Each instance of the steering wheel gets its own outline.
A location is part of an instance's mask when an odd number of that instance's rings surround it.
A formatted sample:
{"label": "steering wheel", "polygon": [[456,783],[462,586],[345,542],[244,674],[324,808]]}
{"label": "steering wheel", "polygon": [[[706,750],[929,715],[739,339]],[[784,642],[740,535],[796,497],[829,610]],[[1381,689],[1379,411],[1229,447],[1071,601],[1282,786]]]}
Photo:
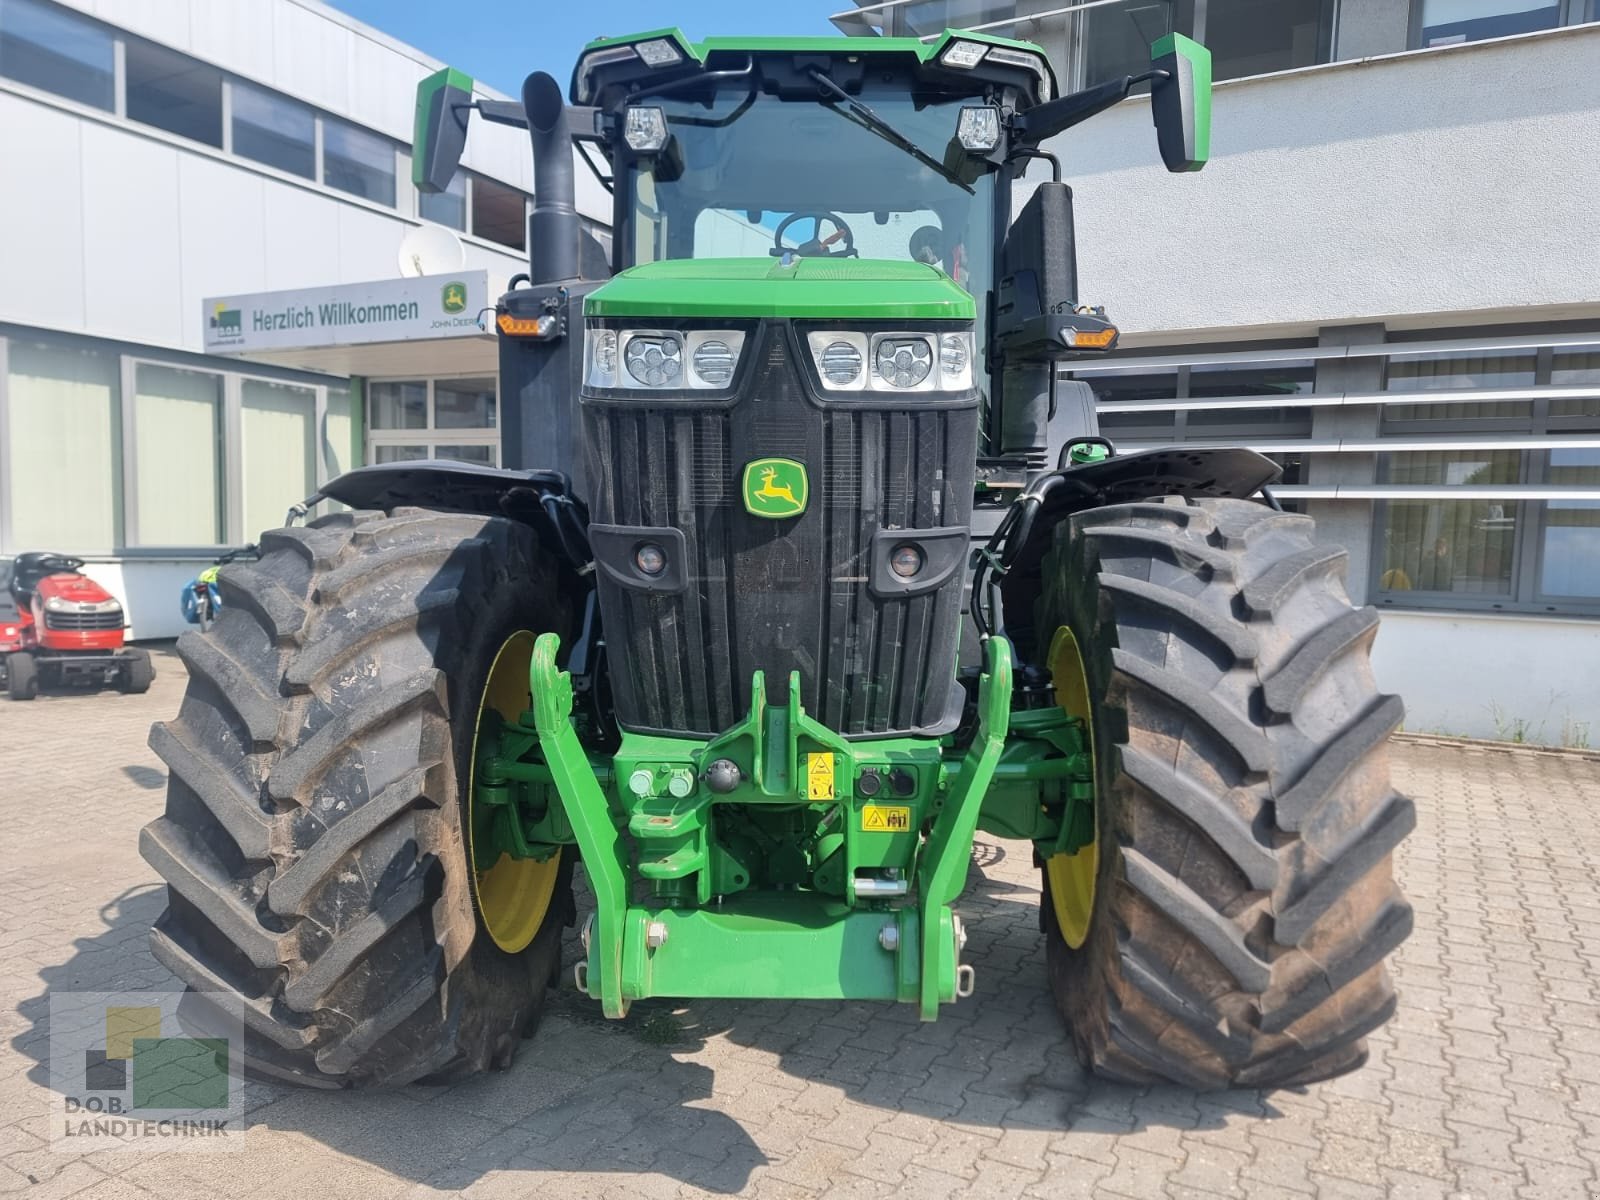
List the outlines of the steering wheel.
{"label": "steering wheel", "polygon": [[[768,251],[774,258],[787,252],[807,257],[845,257],[856,256],[853,234],[846,222],[838,214],[822,210],[803,210],[792,213],[781,221],[774,233],[774,247]],[[810,239],[795,247],[784,244],[784,235],[791,225],[800,220],[810,220],[813,224],[813,233]],[[834,228],[832,233],[823,236],[823,222],[830,222]],[[829,249],[842,238],[844,246],[838,250]]]}

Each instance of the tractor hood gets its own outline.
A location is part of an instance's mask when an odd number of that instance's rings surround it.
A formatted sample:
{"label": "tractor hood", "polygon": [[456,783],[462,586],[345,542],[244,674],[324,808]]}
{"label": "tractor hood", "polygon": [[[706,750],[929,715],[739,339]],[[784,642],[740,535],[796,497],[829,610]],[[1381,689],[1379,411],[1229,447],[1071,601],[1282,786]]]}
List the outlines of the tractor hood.
{"label": "tractor hood", "polygon": [[765,317],[840,320],[974,320],[975,306],[972,297],[938,268],[915,262],[837,258],[797,257],[788,260],[744,258],[668,260],[634,266],[587,296],[586,317],[733,318]]}

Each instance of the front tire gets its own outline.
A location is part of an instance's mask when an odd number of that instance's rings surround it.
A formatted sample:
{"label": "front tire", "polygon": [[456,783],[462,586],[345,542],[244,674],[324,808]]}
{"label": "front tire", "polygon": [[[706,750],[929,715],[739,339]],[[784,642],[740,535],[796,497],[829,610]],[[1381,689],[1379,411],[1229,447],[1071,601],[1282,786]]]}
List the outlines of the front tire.
{"label": "front tire", "polygon": [[[1086,928],[1072,947],[1059,920],[1047,862],[1042,917],[1052,991],[1085,1063],[1104,1076],[1127,1082],[1169,1081],[1201,1089],[1298,1085],[1353,1069],[1366,1060],[1364,1036],[1391,1016],[1396,999],[1383,960],[1411,930],[1412,912],[1392,879],[1392,851],[1414,824],[1413,805],[1390,786],[1385,741],[1404,715],[1398,698],[1377,693],[1368,659],[1377,614],[1352,607],[1342,585],[1345,551],[1312,544],[1310,519],[1235,500],[1172,501],[1089,509],[1057,528],[1038,616],[1042,635],[1066,628],[1082,649],[1081,683],[1092,711],[1097,783],[1097,849]],[[1073,877],[1054,861],[1056,880]]]}
{"label": "front tire", "polygon": [[517,630],[567,632],[571,604],[555,565],[528,527],[500,518],[399,509],[394,515],[340,514],[262,536],[262,559],[225,568],[218,583],[226,597],[211,634],[188,633],[177,645],[191,678],[178,719],[153,727],[151,745],[172,770],[166,813],[143,831],[140,850],[168,883],[168,907],[152,933],[152,950],[190,989],[183,1010],[192,1028],[208,1024],[206,993],[230,992],[244,1004],[246,1065],[256,1074],[317,1086],[397,1084],[450,1072],[508,1066],[519,1038],[532,1031],[559,960],[561,927],[572,920],[570,857],[564,855],[543,920],[526,948],[507,954],[479,931],[468,859],[464,800],[481,695],[497,649]]}
{"label": "front tire", "polygon": [[11,654],[6,658],[8,695],[12,701],[31,701],[37,697],[39,685],[37,664],[32,654],[24,651]]}
{"label": "front tire", "polygon": [[154,666],[148,651],[138,648],[125,651],[126,662],[118,683],[122,693],[135,695],[147,693],[155,678]]}

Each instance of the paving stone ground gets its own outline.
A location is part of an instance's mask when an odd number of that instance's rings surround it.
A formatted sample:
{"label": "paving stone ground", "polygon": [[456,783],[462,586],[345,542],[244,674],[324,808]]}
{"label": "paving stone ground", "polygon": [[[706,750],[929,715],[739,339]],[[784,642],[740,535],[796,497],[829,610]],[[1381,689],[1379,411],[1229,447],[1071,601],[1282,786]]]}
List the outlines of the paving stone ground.
{"label": "paving stone ground", "polygon": [[625,1022],[604,1022],[566,979],[541,1030],[510,1071],[442,1088],[339,1095],[250,1085],[246,1147],[238,1153],[62,1155],[47,1145],[46,998],[50,990],[170,989],[175,981],[147,954],[146,933],[163,895],[137,852],[137,829],[162,809],[163,778],[145,740],[150,721],[176,712],[183,667],[167,653],[148,697],[62,695],[23,705],[0,700],[0,1193],[45,1198],[313,1196],[642,1197],[988,1196],[1531,1198],[1600,1195],[1600,760],[1407,741],[1393,747],[1398,784],[1418,799],[1419,825],[1399,859],[1418,927],[1394,963],[1402,995],[1399,1018],[1374,1036],[1372,1061],[1358,1073],[1304,1090],[1211,1094],[1105,1085],[1082,1074],[1047,999],[1037,918],[1038,888],[1026,844],[981,840],[964,909],[980,991],[923,1026],[904,1007],[821,1003],[642,1005]]}

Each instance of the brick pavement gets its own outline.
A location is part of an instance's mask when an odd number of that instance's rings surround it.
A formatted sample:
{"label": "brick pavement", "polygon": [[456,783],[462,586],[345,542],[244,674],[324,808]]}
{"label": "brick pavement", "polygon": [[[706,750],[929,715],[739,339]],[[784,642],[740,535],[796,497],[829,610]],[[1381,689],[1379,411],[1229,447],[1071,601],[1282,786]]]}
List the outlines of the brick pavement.
{"label": "brick pavement", "polygon": [[145,933],[162,899],[136,849],[137,828],[162,808],[162,778],[144,742],[149,721],[176,711],[183,668],[168,654],[149,697],[73,696],[0,706],[0,956],[0,1193],[46,1198],[314,1196],[636,1197],[1069,1196],[1560,1198],[1596,1194],[1600,1133],[1600,760],[1411,742],[1395,745],[1398,783],[1418,799],[1419,827],[1401,854],[1401,878],[1417,910],[1417,930],[1396,961],[1403,1006],[1360,1073],[1302,1090],[1208,1094],[1102,1085],[1081,1073],[1047,1000],[1036,914],[1038,891],[1025,844],[982,841],[964,910],[980,992],[924,1027],[904,1007],[813,1003],[641,1004],[626,1022],[607,1022],[565,982],[544,1026],[509,1072],[451,1086],[381,1094],[322,1094],[251,1084],[248,1140],[243,1153],[62,1155],[45,1144],[46,989],[166,988],[173,980],[146,952]]}

